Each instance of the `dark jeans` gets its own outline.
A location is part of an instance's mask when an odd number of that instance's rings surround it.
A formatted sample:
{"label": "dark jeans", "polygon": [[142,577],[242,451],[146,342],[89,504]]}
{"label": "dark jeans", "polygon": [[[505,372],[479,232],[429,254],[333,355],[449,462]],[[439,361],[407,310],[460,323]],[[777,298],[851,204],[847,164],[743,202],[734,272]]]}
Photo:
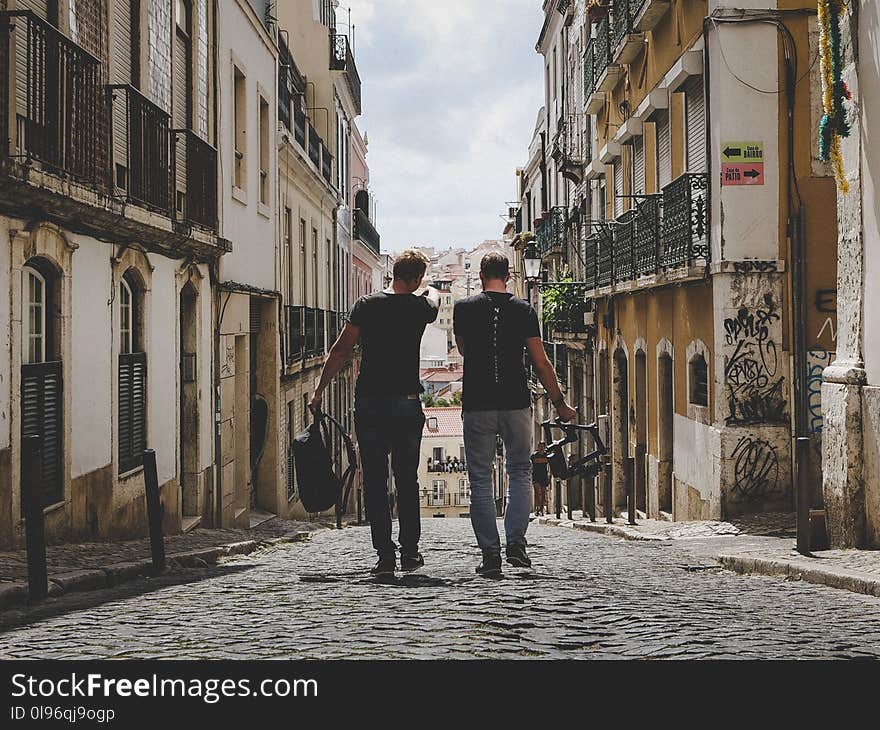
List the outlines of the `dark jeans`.
{"label": "dark jeans", "polygon": [[371,528],[373,547],[380,556],[395,553],[396,547],[391,537],[392,520],[388,496],[388,461],[389,453],[397,491],[397,505],[399,521],[399,541],[402,549],[409,553],[417,553],[420,536],[420,512],[418,474],[422,433],[425,420],[420,399],[401,396],[360,395],[355,400],[355,426],[364,478],[365,505]]}

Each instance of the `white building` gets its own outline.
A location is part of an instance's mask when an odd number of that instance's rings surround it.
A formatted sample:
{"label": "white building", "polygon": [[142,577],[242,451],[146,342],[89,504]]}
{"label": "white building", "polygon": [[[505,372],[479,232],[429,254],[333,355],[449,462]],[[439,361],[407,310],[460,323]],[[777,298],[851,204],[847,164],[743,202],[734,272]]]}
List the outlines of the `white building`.
{"label": "white building", "polygon": [[470,485],[466,469],[461,408],[425,408],[426,421],[423,432],[419,470],[420,501],[422,517],[468,517],[470,508]]}

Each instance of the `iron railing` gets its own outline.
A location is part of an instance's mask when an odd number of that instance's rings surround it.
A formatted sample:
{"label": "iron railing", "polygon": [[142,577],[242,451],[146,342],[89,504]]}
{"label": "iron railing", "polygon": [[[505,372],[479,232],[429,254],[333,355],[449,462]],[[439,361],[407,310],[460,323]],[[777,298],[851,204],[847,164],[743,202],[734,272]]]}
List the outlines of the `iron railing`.
{"label": "iron railing", "polygon": [[286,357],[287,363],[290,364],[303,358],[305,354],[305,334],[304,330],[305,322],[305,307],[285,305],[285,315],[286,319],[285,326],[287,336]]}
{"label": "iron railing", "polygon": [[310,307],[306,307],[304,313],[305,318],[304,327],[304,335],[305,357],[311,357],[317,355],[321,352],[322,348],[318,340],[318,323],[319,317],[322,313],[322,310]]}
{"label": "iron railing", "polygon": [[[588,328],[585,322],[585,314],[593,310],[592,300],[587,297],[592,287],[587,285],[575,285],[567,284],[559,292],[562,300],[553,318],[553,331],[557,334],[575,334],[587,332]],[[545,290],[553,287],[552,282],[544,285]]]}
{"label": "iron railing", "polygon": [[598,248],[599,234],[594,233],[590,233],[590,228],[585,228],[587,235],[584,245],[584,270],[583,279],[585,283],[589,288],[593,289],[597,287],[598,273],[597,269],[598,261]]}
{"label": "iron railing", "polygon": [[362,96],[361,81],[352,51],[348,36],[331,31],[330,36],[330,69],[336,71],[345,71],[346,79],[358,115],[362,112]]}
{"label": "iron railing", "polygon": [[[111,112],[112,189],[123,190],[128,201],[158,210],[170,216],[173,206],[173,166],[171,162],[171,117],[131,85],[111,85],[106,88]],[[216,186],[216,171],[213,182]]]}
{"label": "iron railing", "polygon": [[554,253],[561,253],[564,245],[567,215],[566,207],[561,206],[554,206],[549,212],[549,216],[544,222],[536,234],[536,244],[542,256]]}
{"label": "iron railing", "polygon": [[305,80],[298,68],[288,47],[282,35],[279,35],[279,68],[278,91],[279,95],[278,108],[279,119],[289,131],[293,131],[293,121],[292,108],[295,102],[305,94],[306,89]]}
{"label": "iron railing", "polygon": [[596,54],[598,46],[596,39],[591,39],[587,45],[584,57],[584,100],[587,101],[596,89],[597,76],[596,71]]}
{"label": "iron railing", "polygon": [[619,46],[624,40],[628,34],[634,33],[634,22],[635,14],[633,10],[633,5],[641,3],[635,3],[630,0],[614,0],[610,11],[611,21],[611,32],[613,41],[613,45],[615,52]]}
{"label": "iron railing", "polygon": [[429,458],[426,470],[430,473],[467,473],[467,463],[458,459],[458,458],[435,462]]}
{"label": "iron railing", "polygon": [[317,169],[321,169],[321,151],[322,141],[310,120],[307,122],[308,130],[308,154],[310,159]]}
{"label": "iron railing", "polygon": [[663,189],[662,264],[666,267],[710,261],[709,232],[709,178],[707,173],[685,173]]}
{"label": "iron railing", "polygon": [[322,144],[321,149],[321,173],[327,183],[332,185],[332,154],[325,144]]}
{"label": "iron railing", "polygon": [[354,208],[354,237],[361,241],[377,254],[380,254],[380,236],[373,224],[365,212],[358,208]]}
{"label": "iron railing", "polygon": [[635,215],[633,211],[628,211],[620,216],[613,227],[613,269],[614,281],[620,283],[634,278],[634,264],[633,253],[635,237]]}
{"label": "iron railing", "polygon": [[661,208],[662,195],[651,195],[639,200],[636,214],[634,252],[634,267],[636,276],[642,276],[656,273],[659,262],[658,254],[660,242]]}
{"label": "iron railing", "polygon": [[186,223],[195,224],[208,229],[215,230],[218,223],[217,180],[218,161],[216,148],[202,139],[193,130],[175,130],[175,155],[185,154],[185,162],[183,166],[175,165],[176,174],[180,175],[182,170],[186,181],[177,180],[176,188],[185,192],[183,210],[178,212]]}
{"label": "iron railing", "polygon": [[[102,70],[100,61],[31,11],[2,11],[0,15],[0,70],[10,68],[10,62],[14,63],[14,73],[6,73],[0,83],[0,154],[12,158],[22,158],[27,165],[37,161],[47,169],[94,185],[103,182],[106,159],[105,136],[106,110],[102,97]],[[10,121],[16,125],[14,129],[9,128]]]}
{"label": "iron railing", "polygon": [[599,233],[597,243],[597,279],[596,283],[598,287],[611,286],[614,282],[614,251],[612,234],[609,229],[604,229]]}
{"label": "iron railing", "polygon": [[307,122],[306,113],[304,108],[302,98],[296,97],[292,100],[293,112],[293,121],[294,125],[293,130],[295,140],[304,150],[306,146],[306,132]]}
{"label": "iron railing", "polygon": [[595,36],[592,41],[595,47],[594,52],[594,88],[600,78],[612,61],[612,50],[614,41],[610,15],[606,14],[606,16],[598,23]]}

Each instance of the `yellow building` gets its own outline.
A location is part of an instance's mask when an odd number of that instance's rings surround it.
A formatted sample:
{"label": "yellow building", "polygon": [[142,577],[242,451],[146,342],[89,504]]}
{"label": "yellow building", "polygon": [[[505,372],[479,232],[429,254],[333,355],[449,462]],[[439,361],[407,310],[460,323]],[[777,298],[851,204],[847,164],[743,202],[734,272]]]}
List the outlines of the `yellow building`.
{"label": "yellow building", "polygon": [[[759,10],[728,11],[716,0],[616,0],[590,19],[583,2],[545,2],[545,21],[537,48],[546,60],[545,119],[539,121],[540,144],[532,144],[531,176],[520,175],[523,210],[535,211],[535,199],[543,201],[534,244],[544,266],[545,340],[585,420],[608,415],[613,506],[623,509],[631,482],[639,508],[652,517],[715,519],[745,512],[793,509],[794,435],[810,436],[811,506],[821,506],[821,404],[810,399],[809,372],[832,357],[836,324],[836,219],[833,207],[821,203],[835,191],[828,167],[816,159],[819,90],[813,2],[762,2]],[[529,231],[531,216],[516,212],[517,232]],[[542,395],[537,394],[536,420],[549,411]],[[576,286],[552,287],[559,280],[575,281]]]}

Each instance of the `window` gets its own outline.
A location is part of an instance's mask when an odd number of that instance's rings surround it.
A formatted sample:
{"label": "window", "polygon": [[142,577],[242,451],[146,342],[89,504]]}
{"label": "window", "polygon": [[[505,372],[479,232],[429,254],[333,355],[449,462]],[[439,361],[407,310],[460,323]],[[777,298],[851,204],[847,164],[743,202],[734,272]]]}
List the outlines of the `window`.
{"label": "window", "polygon": [[24,268],[26,287],[27,313],[25,317],[24,330],[25,347],[23,348],[25,364],[38,364],[46,361],[46,280],[36,269],[27,266]]}
{"label": "window", "polygon": [[292,209],[285,206],[284,211],[283,225],[284,247],[283,255],[287,264],[288,274],[288,280],[286,290],[286,296],[287,304],[292,303],[294,273],[292,247]]}
{"label": "window", "polygon": [[708,365],[704,356],[702,353],[698,353],[690,360],[689,367],[689,371],[690,393],[689,402],[694,405],[708,407],[709,403],[708,386]]}
{"label": "window", "polygon": [[264,205],[269,205],[269,103],[260,95],[259,102],[260,140],[260,202]]}
{"label": "window", "polygon": [[233,116],[234,128],[233,133],[235,163],[234,164],[234,186],[244,190],[246,186],[246,108],[247,104],[246,91],[246,79],[243,73],[238,67],[233,66],[233,86],[234,90],[233,103],[234,107]]}
{"label": "window", "polygon": [[186,0],[176,0],[175,5],[175,20],[178,31],[188,34],[190,26],[190,13],[189,2]]}
{"label": "window", "polygon": [[[443,451],[442,447],[433,447],[433,462],[436,464],[443,461]],[[433,420],[436,422],[436,419]],[[435,429],[436,431],[436,424]]]}
{"label": "window", "polygon": [[120,343],[118,369],[118,450],[119,472],[124,473],[141,466],[144,450],[147,444],[146,426],[147,400],[147,359],[143,344],[142,330],[143,288],[134,270],[128,270],[119,283],[119,337]]}
{"label": "window", "polygon": [[440,504],[445,500],[446,490],[446,480],[434,480],[432,484],[432,495],[435,504]]}
{"label": "window", "polygon": [[313,227],[312,234],[313,281],[313,306],[317,308],[319,305],[319,263],[318,240],[318,230]]}

